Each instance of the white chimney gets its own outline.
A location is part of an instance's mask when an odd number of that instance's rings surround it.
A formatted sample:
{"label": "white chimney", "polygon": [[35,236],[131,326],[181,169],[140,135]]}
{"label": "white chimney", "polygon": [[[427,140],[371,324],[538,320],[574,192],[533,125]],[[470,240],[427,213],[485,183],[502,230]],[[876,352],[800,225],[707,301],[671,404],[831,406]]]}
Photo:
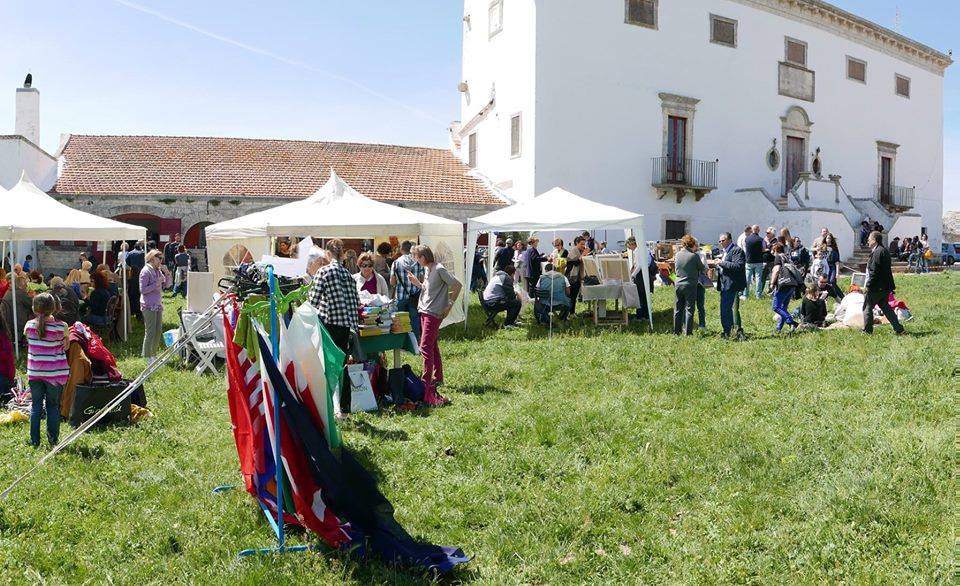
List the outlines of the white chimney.
{"label": "white chimney", "polygon": [[16,93],[15,134],[21,135],[37,145],[39,145],[40,136],[39,129],[39,93],[37,89],[25,84],[26,87],[17,88]]}

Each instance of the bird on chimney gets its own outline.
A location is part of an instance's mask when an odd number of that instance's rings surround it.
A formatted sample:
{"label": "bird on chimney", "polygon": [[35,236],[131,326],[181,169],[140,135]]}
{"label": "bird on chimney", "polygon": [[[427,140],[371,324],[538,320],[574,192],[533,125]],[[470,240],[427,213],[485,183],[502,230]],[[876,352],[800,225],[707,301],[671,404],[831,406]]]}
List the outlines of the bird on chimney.
{"label": "bird on chimney", "polygon": [[31,88],[32,86],[32,73],[28,73],[26,76],[23,87],[26,88]]}

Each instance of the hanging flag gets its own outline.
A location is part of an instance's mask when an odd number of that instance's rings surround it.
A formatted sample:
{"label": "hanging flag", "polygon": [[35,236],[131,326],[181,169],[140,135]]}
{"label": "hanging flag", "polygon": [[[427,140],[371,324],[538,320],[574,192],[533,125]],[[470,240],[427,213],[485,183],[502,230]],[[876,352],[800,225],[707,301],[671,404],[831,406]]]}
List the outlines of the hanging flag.
{"label": "hanging flag", "polygon": [[285,426],[303,451],[316,484],[322,486],[325,503],[342,519],[350,523],[348,530],[358,553],[365,553],[367,548],[384,560],[444,573],[470,560],[461,549],[417,542],[395,521],[393,506],[377,488],[375,480],[352,455],[348,450],[342,447],[337,457],[333,455],[325,436],[314,422],[309,412],[291,391],[284,376],[270,354],[270,347],[264,336],[258,333],[261,361],[261,374],[278,393]]}
{"label": "hanging flag", "polygon": [[[281,459],[286,473],[286,483],[285,488],[289,487],[298,520],[307,528],[317,534],[330,546],[336,548],[350,542],[350,538],[341,528],[340,523],[333,511],[327,508],[322,490],[310,472],[303,447],[291,434],[287,425],[281,423],[280,430]],[[264,371],[265,358],[261,355],[261,379],[263,383],[263,399],[266,410],[266,425],[272,442],[277,442],[277,432],[274,428],[275,390],[274,385],[280,385],[286,393],[290,393],[294,401],[299,401],[299,394],[291,391],[290,380],[296,382],[298,366],[291,361],[289,356],[290,352],[297,343],[290,340],[285,327],[281,320],[278,334],[280,349],[280,362],[290,378],[277,380],[268,377]],[[310,388],[303,387],[302,394],[310,397]]]}
{"label": "hanging flag", "polygon": [[[275,473],[272,448],[266,431],[260,369],[256,359],[252,358],[245,348],[234,341],[234,325],[238,320],[250,318],[240,315],[234,304],[223,314],[226,348],[226,368],[228,384],[227,390],[229,410],[245,488],[254,497],[276,518],[277,508]],[[285,522],[299,524],[298,520],[292,515],[284,513]]]}
{"label": "hanging flag", "polygon": [[291,389],[306,407],[318,428],[323,432],[330,447],[335,451],[340,448],[341,439],[335,416],[335,406],[334,393],[340,383],[339,375],[343,370],[342,359],[337,363],[335,354],[330,366],[336,376],[329,380],[326,375],[325,357],[333,350],[343,354],[335,345],[320,323],[316,308],[309,304],[303,304],[293,313],[284,338],[281,342],[281,366],[291,385]]}

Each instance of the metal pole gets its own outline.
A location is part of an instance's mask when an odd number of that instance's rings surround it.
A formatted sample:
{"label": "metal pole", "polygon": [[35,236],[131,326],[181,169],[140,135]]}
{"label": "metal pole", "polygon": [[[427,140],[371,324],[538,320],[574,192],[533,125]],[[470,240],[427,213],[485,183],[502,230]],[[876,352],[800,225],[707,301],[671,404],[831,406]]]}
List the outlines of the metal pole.
{"label": "metal pole", "polygon": [[126,256],[125,254],[121,264],[121,280],[123,284],[122,293],[123,291],[123,340],[127,342],[129,331],[129,313],[130,311],[129,302],[128,283],[127,272]]}
{"label": "metal pole", "polygon": [[[19,361],[20,352],[19,351],[19,330],[17,316],[17,276],[14,270],[16,262],[16,254],[11,262],[11,272],[13,275],[13,282],[11,283],[12,297],[12,313],[14,337],[15,359]],[[16,242],[12,242],[11,248],[16,247],[15,251],[19,251],[19,247]]]}
{"label": "metal pole", "polygon": [[[285,536],[283,518],[284,505],[283,498],[283,463],[281,459],[281,423],[279,390],[274,386],[273,393],[274,425],[274,461],[276,469],[275,483],[277,488],[277,527],[278,549],[283,550],[285,543]],[[279,361],[279,321],[277,313],[276,294],[276,280],[273,267],[268,265],[267,269],[270,293],[271,329],[270,335],[273,354],[275,360]]]}

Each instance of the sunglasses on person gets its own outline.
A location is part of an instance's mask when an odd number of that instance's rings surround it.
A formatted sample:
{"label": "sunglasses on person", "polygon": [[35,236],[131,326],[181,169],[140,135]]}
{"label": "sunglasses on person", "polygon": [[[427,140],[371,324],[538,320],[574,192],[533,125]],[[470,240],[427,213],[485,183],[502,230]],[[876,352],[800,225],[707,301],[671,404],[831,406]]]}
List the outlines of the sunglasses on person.
{"label": "sunglasses on person", "polygon": [[359,265],[361,269],[362,268],[372,268],[373,266],[373,264],[369,263],[364,263]]}

